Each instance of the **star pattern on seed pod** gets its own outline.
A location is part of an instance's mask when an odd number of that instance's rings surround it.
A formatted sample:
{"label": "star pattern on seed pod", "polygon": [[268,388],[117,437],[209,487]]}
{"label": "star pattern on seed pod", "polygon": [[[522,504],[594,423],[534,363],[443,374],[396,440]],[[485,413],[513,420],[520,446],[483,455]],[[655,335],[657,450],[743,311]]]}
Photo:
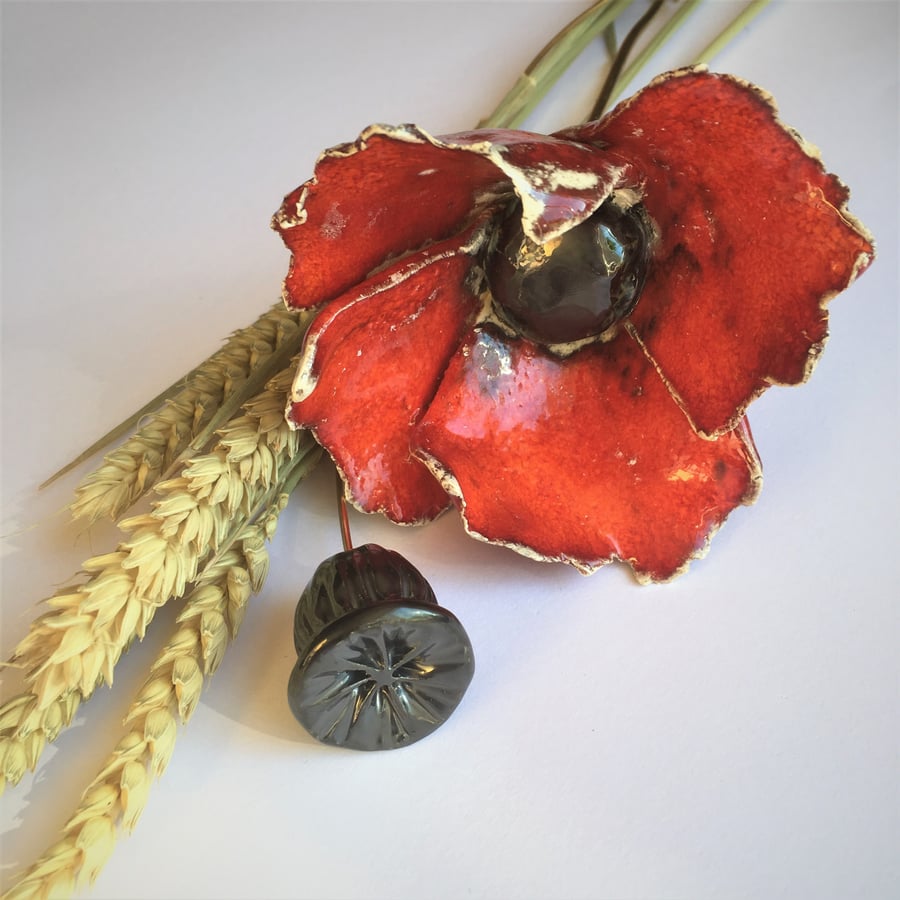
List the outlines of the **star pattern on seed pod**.
{"label": "star pattern on seed pod", "polygon": [[474,674],[474,654],[465,630],[453,614],[438,605],[432,589],[420,572],[399,554],[371,543],[338,553],[321,563],[302,593],[295,610],[294,643],[299,657],[288,682],[288,700],[296,719],[320,742],[357,750],[382,750],[409,746],[439,728],[458,706]]}

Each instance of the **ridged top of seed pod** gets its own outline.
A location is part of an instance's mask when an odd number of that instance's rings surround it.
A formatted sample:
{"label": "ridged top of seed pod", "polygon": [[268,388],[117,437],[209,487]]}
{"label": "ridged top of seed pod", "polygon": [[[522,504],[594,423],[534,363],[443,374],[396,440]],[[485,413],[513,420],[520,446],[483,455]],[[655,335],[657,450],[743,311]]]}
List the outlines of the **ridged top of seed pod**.
{"label": "ridged top of seed pod", "polygon": [[431,587],[421,573],[401,555],[374,544],[366,544],[335,555],[321,563],[301,595],[296,608],[294,622],[294,645],[299,658],[303,658],[324,628],[349,613],[382,601],[408,601],[418,604],[435,605],[437,601]]}

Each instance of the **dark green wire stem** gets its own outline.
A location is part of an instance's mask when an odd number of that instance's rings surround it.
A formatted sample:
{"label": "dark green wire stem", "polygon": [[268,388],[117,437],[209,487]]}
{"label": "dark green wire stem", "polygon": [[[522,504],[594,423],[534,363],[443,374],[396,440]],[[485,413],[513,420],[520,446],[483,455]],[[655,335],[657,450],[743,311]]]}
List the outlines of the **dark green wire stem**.
{"label": "dark green wire stem", "polygon": [[342,544],[345,551],[349,551],[353,548],[353,544],[350,532],[349,521],[346,501],[344,491],[344,484],[338,471],[335,471],[337,497]]}
{"label": "dark green wire stem", "polygon": [[600,117],[604,112],[626,62],[632,51],[637,40],[650,22],[663,6],[664,0],[655,0],[652,4],[631,29],[623,40],[619,49],[614,58],[599,95],[587,120],[592,121]]}

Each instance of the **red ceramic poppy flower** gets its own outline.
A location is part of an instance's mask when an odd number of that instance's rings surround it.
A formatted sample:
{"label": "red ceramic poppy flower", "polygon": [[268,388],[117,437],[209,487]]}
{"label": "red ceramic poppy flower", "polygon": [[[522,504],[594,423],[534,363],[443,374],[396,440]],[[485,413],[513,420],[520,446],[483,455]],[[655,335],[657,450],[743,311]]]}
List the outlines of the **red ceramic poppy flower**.
{"label": "red ceramic poppy flower", "polygon": [[322,307],[309,332],[288,414],[294,424],[311,428],[336,462],[353,504],[405,524],[430,520],[455,501],[471,534],[537,558],[568,562],[587,572],[615,558],[629,562],[640,580],[667,580],[706,550],[710,537],[734,507],[754,501],[761,483],[760,466],[743,411],[770,383],[795,384],[807,379],[827,336],[826,303],[870,263],[874,251],[866,231],[846,210],[847,191],[798,136],[780,124],[768,96],[733,78],[691,68],[663,76],[601,120],[548,136],[515,131],[477,131],[435,138],[413,126],[371,126],[354,142],[324,152],[311,179],[288,196],[272,222],[293,254],[284,288],[292,307]]}

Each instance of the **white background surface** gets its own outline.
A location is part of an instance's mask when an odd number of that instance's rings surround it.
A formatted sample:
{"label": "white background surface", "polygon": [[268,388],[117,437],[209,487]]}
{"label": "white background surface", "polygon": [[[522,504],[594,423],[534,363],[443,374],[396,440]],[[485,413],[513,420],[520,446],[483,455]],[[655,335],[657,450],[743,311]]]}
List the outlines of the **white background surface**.
{"label": "white background surface", "polygon": [[[91,895],[97,898],[725,898],[889,898],[900,894],[898,759],[898,549],[897,2],[776,2],[715,64],[774,92],[785,120],[822,148],[825,163],[853,188],[851,208],[877,236],[881,258],[833,307],[831,342],[808,386],[770,391],[750,411],[767,481],[756,507],[736,510],[704,559],[673,585],[640,588],[621,566],[586,577],[471,541],[452,515],[425,529],[403,530],[354,514],[353,537],[398,549],[427,574],[443,604],[458,613],[475,646],[479,671],[461,707],[437,735],[403,752],[364,755],[316,746],[295,724],[286,705],[294,601],[319,561],[340,548],[329,475],[323,470],[295,494],[274,542],[272,576],[186,729],[133,837],[122,841]],[[73,575],[84,557],[113,548],[112,529],[81,533],[60,515],[75,479],[37,495],[41,480],[276,300],[289,257],[267,222],[284,194],[308,177],[319,149],[352,138],[370,121],[415,121],[436,134],[470,127],[492,108],[544,41],[583,7],[581,3],[299,3],[3,4],[2,654],[8,655],[36,612],[35,603]],[[49,844],[120,733],[120,719],[174,620],[163,610],[146,641],[122,662],[113,691],[101,689],[31,777],[3,797],[3,884]],[[582,118],[599,84],[599,44],[571,72],[527,127],[549,131]],[[712,0],[642,78],[686,62],[737,8]],[[4,696],[18,689],[17,674],[6,672]]]}

